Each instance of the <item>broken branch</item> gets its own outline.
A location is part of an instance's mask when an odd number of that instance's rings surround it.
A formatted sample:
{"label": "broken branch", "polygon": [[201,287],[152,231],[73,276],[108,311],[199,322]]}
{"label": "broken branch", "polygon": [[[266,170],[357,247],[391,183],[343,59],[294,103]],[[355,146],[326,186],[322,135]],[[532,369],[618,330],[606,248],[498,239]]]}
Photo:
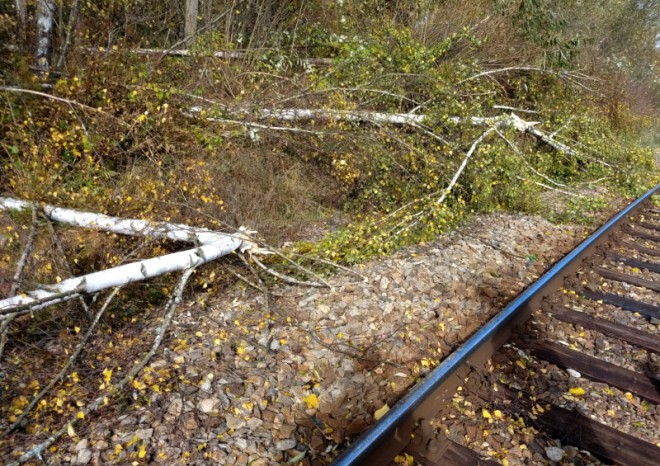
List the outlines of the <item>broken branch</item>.
{"label": "broken branch", "polygon": [[[139,363],[134,366],[123,379],[114,386],[114,395],[119,394],[137,375],[142,370],[155,354],[162,342],[176,310],[181,301],[184,289],[187,283],[194,270],[194,266],[184,271],[174,293],[166,305],[166,313],[162,323],[156,334],[154,341],[150,350]],[[16,461],[9,464],[8,466],[19,466],[33,458],[37,458],[43,461],[42,455],[44,451],[57,441],[83,418],[89,414],[98,410],[101,406],[106,404],[108,397],[104,395],[98,397],[82,409],[75,415],[60,429],[45,440],[24,454]]]}

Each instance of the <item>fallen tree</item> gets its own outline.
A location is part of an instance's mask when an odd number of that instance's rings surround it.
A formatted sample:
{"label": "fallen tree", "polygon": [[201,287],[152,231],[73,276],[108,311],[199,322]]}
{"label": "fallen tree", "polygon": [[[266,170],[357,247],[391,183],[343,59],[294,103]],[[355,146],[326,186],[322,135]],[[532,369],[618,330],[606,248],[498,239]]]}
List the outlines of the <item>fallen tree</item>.
{"label": "fallen tree", "polygon": [[[39,206],[48,218],[56,222],[84,228],[106,231],[128,235],[136,235],[197,243],[197,247],[186,250],[123,265],[105,270],[67,279],[52,285],[43,285],[35,289],[0,301],[0,320],[11,319],[17,315],[26,313],[83,295],[144,280],[168,273],[196,267],[238,250],[242,252],[263,253],[268,252],[258,247],[250,238],[251,232],[243,228],[233,235],[177,224],[113,217],[100,214],[56,207],[51,205]],[[9,198],[0,198],[0,209],[26,210],[35,207],[32,202]]]}
{"label": "fallen tree", "polygon": [[[429,133],[425,125],[428,120],[427,115],[411,113],[392,113],[363,110],[354,110],[350,111],[342,110],[294,108],[284,109],[232,109],[222,106],[222,112],[231,115],[234,119],[225,119],[207,115],[213,113],[212,109],[194,106],[185,114],[202,115],[209,121],[232,124],[238,124],[253,129],[299,132],[312,132],[303,128],[274,126],[253,123],[249,119],[278,121],[283,122],[341,121],[406,126]],[[530,135],[558,151],[571,156],[579,155],[574,149],[559,141],[551,134],[547,133],[535,127],[541,122],[535,121],[527,121],[521,118],[515,112],[491,117],[472,117],[468,118],[469,123],[476,126],[491,126],[496,125],[501,128],[511,127],[522,133]],[[459,124],[467,120],[460,117],[450,117],[448,121]],[[612,165],[598,159],[593,160],[611,168]]]}

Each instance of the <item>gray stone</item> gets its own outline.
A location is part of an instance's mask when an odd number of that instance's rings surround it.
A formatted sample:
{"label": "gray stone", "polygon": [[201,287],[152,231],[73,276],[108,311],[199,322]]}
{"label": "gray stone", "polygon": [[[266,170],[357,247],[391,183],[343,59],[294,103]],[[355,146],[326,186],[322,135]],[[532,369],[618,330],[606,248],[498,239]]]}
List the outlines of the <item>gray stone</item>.
{"label": "gray stone", "polygon": [[207,398],[201,401],[200,401],[198,405],[197,406],[198,410],[204,413],[208,414],[213,412],[214,406],[220,401],[216,398]]}
{"label": "gray stone", "polygon": [[243,438],[240,438],[236,439],[236,446],[239,448],[243,451],[247,449],[247,440]]}
{"label": "gray stone", "polygon": [[581,376],[580,372],[577,371],[573,369],[568,368],[566,371],[570,376],[576,378],[580,378]]}
{"label": "gray stone", "polygon": [[88,448],[88,439],[81,439],[76,445],[74,449],[76,452],[80,452],[80,451]]}
{"label": "gray stone", "polygon": [[78,452],[78,453],[74,461],[74,464],[83,465],[87,464],[91,461],[92,457],[92,451],[88,449],[83,449]]}
{"label": "gray stone", "polygon": [[225,419],[227,426],[228,429],[238,430],[246,425],[246,423],[243,419],[230,415],[226,415]]}
{"label": "gray stone", "polygon": [[551,461],[558,462],[562,460],[564,456],[565,453],[563,449],[558,447],[553,446],[551,447],[546,447],[545,450],[546,455]]}
{"label": "gray stone", "polygon": [[276,449],[279,451],[284,451],[292,449],[296,447],[297,443],[298,442],[294,439],[286,439],[276,442]]}
{"label": "gray stone", "polygon": [[145,441],[149,440],[152,436],[155,429],[149,428],[145,429],[140,429],[136,430],[135,435],[137,435],[140,439]]}

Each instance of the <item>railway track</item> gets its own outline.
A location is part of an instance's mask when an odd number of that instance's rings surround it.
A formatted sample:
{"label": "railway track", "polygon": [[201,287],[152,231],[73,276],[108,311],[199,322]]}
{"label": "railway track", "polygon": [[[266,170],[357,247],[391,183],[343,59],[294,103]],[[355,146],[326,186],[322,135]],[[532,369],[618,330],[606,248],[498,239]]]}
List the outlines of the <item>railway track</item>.
{"label": "railway track", "polygon": [[332,464],[339,466],[405,464],[437,465],[460,464],[536,464],[541,457],[547,464],[592,464],[596,462],[635,466],[660,464],[660,258],[660,211],[649,202],[651,196],[660,190],[660,184],[622,210],[536,281],[447,358]]}

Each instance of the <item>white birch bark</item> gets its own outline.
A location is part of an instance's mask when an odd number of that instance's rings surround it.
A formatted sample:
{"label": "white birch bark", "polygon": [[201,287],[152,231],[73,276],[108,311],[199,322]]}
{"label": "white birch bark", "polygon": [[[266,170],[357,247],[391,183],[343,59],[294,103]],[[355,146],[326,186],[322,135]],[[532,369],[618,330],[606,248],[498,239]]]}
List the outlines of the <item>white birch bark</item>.
{"label": "white birch bark", "polygon": [[[292,108],[290,109],[260,109],[252,113],[246,110],[237,110],[239,111],[229,112],[238,117],[246,117],[251,116],[261,120],[292,121],[290,122],[303,121],[342,121],[369,122],[381,124],[408,125],[413,125],[422,123],[425,119],[425,115],[420,115],[404,113],[388,113],[372,111],[353,111],[318,109],[302,109]],[[201,113],[203,108],[196,106],[190,108],[190,113]]]}
{"label": "white birch bark", "polygon": [[[156,238],[164,238],[175,241],[194,242],[201,244],[216,242],[226,235],[206,229],[193,227],[186,225],[163,222],[154,222],[136,219],[129,219],[109,216],[102,214],[81,211],[46,204],[39,206],[42,210],[52,221],[82,228],[112,232],[127,235],[137,235]],[[0,209],[23,210],[28,210],[35,206],[33,202],[12,198],[0,197]]]}
{"label": "white birch bark", "polygon": [[47,72],[50,66],[50,57],[52,49],[52,40],[54,19],[55,7],[55,3],[51,0],[37,0],[37,46],[35,56],[37,69],[41,72]]}
{"label": "white birch bark", "polygon": [[[78,277],[71,278],[54,285],[44,287],[10,298],[0,300],[0,320],[11,317],[11,310],[35,303],[31,310],[35,310],[74,298],[80,294],[93,293],[114,287],[121,286],[159,276],[168,273],[195,267],[214,260],[239,249],[243,241],[237,237],[225,235],[222,239],[196,248],[124,265]],[[43,304],[36,303],[51,299],[47,303]]]}
{"label": "white birch bark", "polygon": [[[111,232],[128,235],[134,235],[197,243],[199,247],[132,263],[78,277],[71,278],[54,285],[44,286],[24,294],[0,301],[0,320],[14,317],[12,312],[30,305],[30,310],[35,310],[74,298],[80,294],[93,293],[106,289],[148,279],[167,273],[198,266],[216,259],[237,250],[258,254],[271,253],[260,248],[251,239],[252,232],[241,227],[236,234],[231,235],[185,225],[162,222],[153,222],[136,219],[128,219],[58,207],[46,204],[40,206],[45,215],[53,221],[77,227]],[[0,209],[25,210],[34,208],[35,203],[14,198],[0,198]]]}
{"label": "white birch bark", "polygon": [[[426,116],[422,114],[400,113],[388,113],[372,111],[351,111],[320,109],[303,109],[299,108],[283,109],[259,109],[254,112],[243,110],[232,111],[225,108],[224,110],[237,117],[244,118],[251,116],[261,120],[270,120],[296,122],[311,121],[350,121],[383,124],[402,125],[416,127],[425,120]],[[514,113],[508,115],[502,115],[494,117],[469,117],[470,123],[476,126],[485,126],[512,127],[520,132],[529,134],[549,145],[556,150],[571,156],[578,156],[577,152],[568,146],[556,140],[552,136],[534,127],[541,122],[523,120]],[[197,106],[189,108],[191,113],[201,113],[203,109]],[[466,119],[459,117],[449,117],[450,121],[458,123]]]}

